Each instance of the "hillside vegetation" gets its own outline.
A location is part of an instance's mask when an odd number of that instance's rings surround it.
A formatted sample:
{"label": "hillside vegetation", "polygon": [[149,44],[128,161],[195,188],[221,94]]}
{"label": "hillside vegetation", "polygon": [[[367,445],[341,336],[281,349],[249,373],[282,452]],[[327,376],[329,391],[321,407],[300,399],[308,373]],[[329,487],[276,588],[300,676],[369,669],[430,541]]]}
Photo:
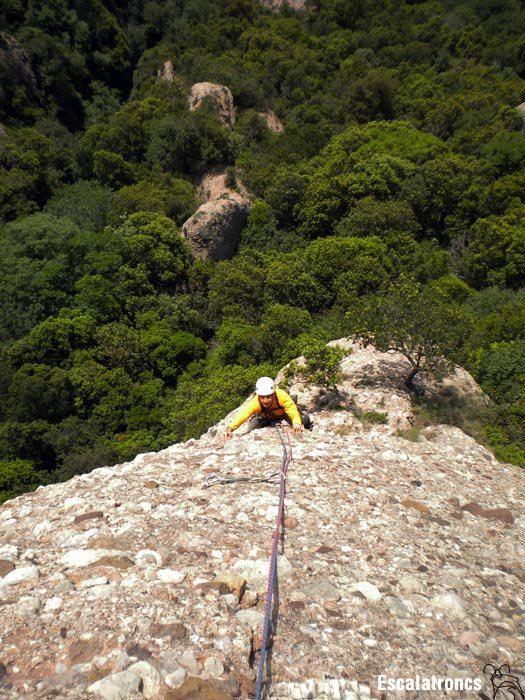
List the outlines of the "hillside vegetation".
{"label": "hillside vegetation", "polygon": [[[503,459],[525,467],[525,113],[516,108],[525,102],[525,11],[518,0],[415,1],[365,0],[310,0],[300,13],[284,7],[274,15],[254,0],[124,1],[84,0],[6,0],[0,10],[0,206],[0,486],[2,498],[198,435],[248,395],[258,374],[271,374],[300,353],[322,364],[325,342],[351,333],[411,352],[420,369],[447,370],[435,357],[466,366],[492,400],[486,414],[473,416],[469,427]],[[194,259],[178,228],[198,207],[196,184],[214,166],[228,167],[228,182],[246,185],[255,199],[235,257],[216,263]],[[237,109],[235,129],[226,128],[210,103],[190,112],[186,99],[190,86],[203,80],[229,86]],[[284,125],[283,132],[270,131],[263,114],[272,109]],[[176,79],[168,81],[158,77],[166,61],[171,61]]]}

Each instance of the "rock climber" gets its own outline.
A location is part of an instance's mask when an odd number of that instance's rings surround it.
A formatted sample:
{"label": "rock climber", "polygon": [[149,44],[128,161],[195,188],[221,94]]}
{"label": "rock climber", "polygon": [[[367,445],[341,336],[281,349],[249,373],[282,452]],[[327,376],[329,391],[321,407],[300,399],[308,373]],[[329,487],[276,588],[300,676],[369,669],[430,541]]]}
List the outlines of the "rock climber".
{"label": "rock climber", "polygon": [[244,408],[238,412],[227,428],[225,434],[227,440],[231,438],[234,430],[241,426],[245,421],[251,418],[251,429],[264,427],[276,421],[286,420],[292,427],[294,433],[300,433],[303,428],[310,429],[311,421],[307,412],[299,409],[290,395],[282,389],[276,388],[273,380],[269,377],[260,377],[256,383],[256,396],[252,398]]}

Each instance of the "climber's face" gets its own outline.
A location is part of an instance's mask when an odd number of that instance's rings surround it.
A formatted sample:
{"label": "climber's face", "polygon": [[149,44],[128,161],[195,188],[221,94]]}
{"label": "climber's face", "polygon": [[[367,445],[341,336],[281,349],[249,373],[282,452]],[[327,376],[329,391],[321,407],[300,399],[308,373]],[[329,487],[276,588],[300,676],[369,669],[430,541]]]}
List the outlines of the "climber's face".
{"label": "climber's face", "polygon": [[269,394],[271,395],[263,396],[259,395],[259,400],[262,407],[266,409],[270,407],[272,403],[273,395],[274,394]]}

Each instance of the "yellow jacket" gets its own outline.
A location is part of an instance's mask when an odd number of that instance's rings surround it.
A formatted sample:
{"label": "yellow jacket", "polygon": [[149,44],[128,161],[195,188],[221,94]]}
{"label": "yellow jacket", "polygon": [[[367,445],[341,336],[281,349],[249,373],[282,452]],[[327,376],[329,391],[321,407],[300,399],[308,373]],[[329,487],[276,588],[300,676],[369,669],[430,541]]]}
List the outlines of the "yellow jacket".
{"label": "yellow jacket", "polygon": [[253,415],[258,414],[263,418],[270,421],[281,418],[285,413],[291,421],[293,425],[301,425],[302,423],[300,414],[295,403],[286,391],[277,388],[273,396],[271,405],[269,409],[263,409],[259,401],[258,396],[253,397],[238,413],[228,427],[235,430]]}

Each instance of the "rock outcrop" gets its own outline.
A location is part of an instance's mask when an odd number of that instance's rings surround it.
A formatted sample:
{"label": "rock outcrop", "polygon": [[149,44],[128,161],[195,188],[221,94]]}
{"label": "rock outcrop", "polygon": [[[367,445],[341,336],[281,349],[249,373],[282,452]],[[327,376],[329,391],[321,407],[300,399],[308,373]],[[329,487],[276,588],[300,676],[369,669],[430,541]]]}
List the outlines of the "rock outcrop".
{"label": "rock outcrop", "polygon": [[162,80],[169,82],[173,82],[177,77],[174,70],[172,61],[166,60],[164,63],[162,69],[157,70],[157,77]]}
{"label": "rock outcrop", "polygon": [[273,110],[266,110],[266,111],[258,113],[265,121],[268,128],[272,131],[276,133],[280,133],[284,131],[284,126]]}
{"label": "rock outcrop", "polygon": [[225,183],[225,170],[218,170],[205,176],[197,188],[199,194],[205,201],[189,219],[181,226],[181,233],[189,243],[195,256],[201,258],[208,258],[215,261],[231,258],[237,250],[241,233],[246,223],[251,204],[248,193],[241,184],[238,192],[227,187]]}
{"label": "rock outcrop", "polygon": [[306,4],[305,0],[259,0],[262,4],[270,9],[270,10],[275,11],[286,5],[295,10],[303,10]]}
{"label": "rock outcrop", "polygon": [[229,88],[225,86],[206,82],[202,82],[192,85],[188,99],[189,109],[194,110],[201,106],[205,100],[210,100],[216,109],[221,122],[226,126],[232,130],[235,126],[235,115],[233,97]]}
{"label": "rock outcrop", "polygon": [[[412,422],[409,397],[400,387],[405,361],[394,353],[382,354],[347,343],[337,395],[297,383],[298,397],[313,409],[313,431],[290,437],[293,457],[288,473],[283,535],[279,547],[271,645],[266,668],[267,698],[395,699],[493,697],[485,665],[508,664],[514,675],[525,682],[525,489],[523,469],[497,462],[491,454],[456,427],[435,424],[412,441],[399,436],[399,428]],[[0,509],[0,690],[1,698],[150,699],[247,697],[254,691],[269,559],[278,506],[278,484],[243,481],[245,477],[264,476],[280,470],[282,450],[276,429],[238,430],[226,445],[220,439],[227,417],[199,439],[141,456],[126,464],[102,468],[64,483],[48,486],[4,504]],[[416,679],[452,679],[456,689],[428,692],[381,689],[382,678]],[[386,422],[366,423],[363,412],[388,413]],[[458,690],[469,679],[480,683],[479,695]],[[206,486],[212,473],[239,480]]]}
{"label": "rock outcrop", "polygon": [[26,52],[22,45],[18,41],[15,37],[0,32],[0,62],[4,67],[11,74],[13,82],[18,82],[23,84],[30,99],[35,99],[37,91],[37,81]]}

